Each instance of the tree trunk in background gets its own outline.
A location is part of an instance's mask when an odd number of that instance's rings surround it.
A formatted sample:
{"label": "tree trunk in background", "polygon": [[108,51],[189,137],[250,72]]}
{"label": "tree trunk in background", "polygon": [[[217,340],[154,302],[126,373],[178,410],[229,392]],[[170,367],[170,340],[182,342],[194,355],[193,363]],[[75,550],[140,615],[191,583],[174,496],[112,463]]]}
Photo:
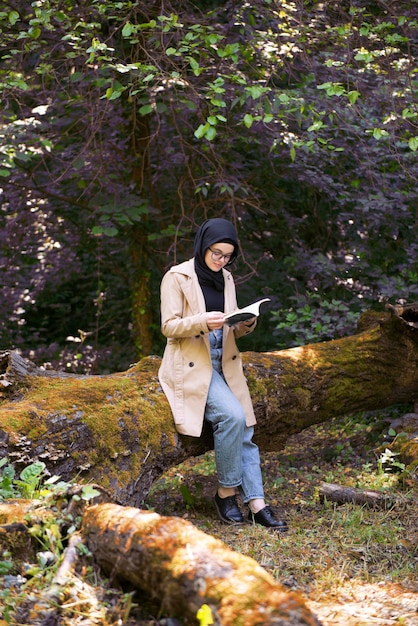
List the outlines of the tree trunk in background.
{"label": "tree trunk in background", "polygon": [[[141,358],[152,353],[153,337],[152,330],[154,322],[151,304],[152,298],[150,283],[151,258],[148,239],[149,227],[148,215],[144,211],[140,222],[136,222],[130,226],[129,233],[132,263],[133,267],[131,292],[132,308],[132,320],[134,339],[137,355]],[[150,152],[152,141],[152,132],[150,126],[149,116],[144,116],[139,113],[140,104],[138,96],[130,94],[126,98],[126,116],[130,141],[130,151],[128,158],[131,174],[132,183],[138,198],[142,197],[149,200],[155,213],[159,206],[158,193],[155,189],[152,180]],[[137,44],[129,48],[130,54],[127,60],[131,63],[147,63],[147,50],[150,44],[147,40],[147,31],[141,30],[137,34]],[[148,22],[160,14],[161,3],[157,2],[151,7],[139,5],[137,19]]]}
{"label": "tree trunk in background", "polygon": [[[97,483],[110,490],[117,501],[138,506],[146,496],[152,483],[169,468],[210,449],[212,444],[211,434],[206,431],[200,439],[181,436],[176,433],[168,404],[156,378],[160,357],[145,358],[126,372],[105,376],[81,376],[42,371],[24,363],[16,353],[6,352],[0,354],[0,385],[4,389],[0,406],[0,454],[20,464],[27,464],[36,458],[43,459],[51,472],[69,481],[79,474],[83,479]],[[411,307],[380,314],[368,313],[363,317],[359,334],[338,340],[267,353],[243,353],[243,360],[257,418],[256,439],[262,451],[281,450],[289,436],[315,424],[352,412],[376,410],[400,403],[411,403],[418,400],[418,324],[417,307]]]}
{"label": "tree trunk in background", "polygon": [[[153,320],[151,303],[152,299],[150,284],[150,262],[148,240],[148,215],[144,213],[140,222],[132,224],[129,231],[132,265],[132,283],[131,287],[132,311],[132,320],[134,339],[137,354],[139,359],[152,353],[153,338],[152,334]],[[134,97],[133,104],[129,103],[129,119],[132,125],[131,131],[132,169],[132,182],[139,195],[155,200],[152,190],[149,153],[150,147],[150,129],[147,120],[137,113],[137,101]],[[138,52],[142,48],[138,46]]]}
{"label": "tree trunk in background", "polygon": [[137,354],[139,358],[151,354],[152,350],[153,340],[152,332],[153,322],[152,311],[150,305],[151,297],[148,246],[146,229],[142,223],[138,226],[132,226],[130,233],[131,244],[132,276],[131,294],[132,302],[132,320],[134,339]]}

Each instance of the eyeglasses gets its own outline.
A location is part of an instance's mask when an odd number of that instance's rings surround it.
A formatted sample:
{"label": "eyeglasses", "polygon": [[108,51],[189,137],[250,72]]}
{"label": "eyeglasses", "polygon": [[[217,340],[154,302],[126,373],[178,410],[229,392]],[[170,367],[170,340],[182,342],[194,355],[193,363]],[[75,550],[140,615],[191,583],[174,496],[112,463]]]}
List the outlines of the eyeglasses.
{"label": "eyeglasses", "polygon": [[224,254],[220,251],[215,251],[213,250],[209,247],[208,249],[210,250],[212,259],[216,261],[220,261],[220,260],[224,259],[226,264],[227,264],[231,261],[232,255],[233,254]]}

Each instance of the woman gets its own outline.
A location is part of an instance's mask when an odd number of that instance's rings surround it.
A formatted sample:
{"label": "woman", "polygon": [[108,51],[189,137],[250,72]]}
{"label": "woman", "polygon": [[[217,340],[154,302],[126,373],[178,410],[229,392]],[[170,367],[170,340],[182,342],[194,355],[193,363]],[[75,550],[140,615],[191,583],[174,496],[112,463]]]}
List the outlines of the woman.
{"label": "woman", "polygon": [[225,314],[237,308],[235,288],[232,274],[224,268],[237,258],[239,245],[235,229],[229,221],[220,218],[207,220],[199,228],[194,241],[194,258],[173,267],[165,275],[161,284],[161,327],[167,343],[159,373],[159,380],[170,404],[178,433],[197,437],[201,435],[204,419],[212,424],[216,465],[219,485],[214,500],[218,516],[224,523],[235,524],[244,522],[236,497],[239,491],[243,502],[249,506],[249,520],[282,532],[288,529],[284,521],[276,519],[271,509],[265,504],[260,464],[259,451],[252,438],[256,421],[248,388],[243,372],[241,358],[234,339],[249,333],[256,327],[256,317],[231,328],[225,325]]}

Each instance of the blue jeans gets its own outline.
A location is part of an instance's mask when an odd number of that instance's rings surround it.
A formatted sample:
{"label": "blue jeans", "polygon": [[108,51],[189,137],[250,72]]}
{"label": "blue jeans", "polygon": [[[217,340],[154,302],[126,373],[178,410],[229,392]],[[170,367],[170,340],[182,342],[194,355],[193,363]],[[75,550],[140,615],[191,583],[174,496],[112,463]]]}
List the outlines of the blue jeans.
{"label": "blue jeans", "polygon": [[254,427],[246,427],[246,420],[244,411],[241,405],[226,383],[222,370],[222,340],[223,332],[221,328],[209,333],[213,371],[206,404],[205,419],[212,424],[214,439],[215,458],[219,484],[229,488],[238,487],[241,493],[243,502],[246,503],[255,498],[264,498],[259,451],[258,446],[252,442]]}

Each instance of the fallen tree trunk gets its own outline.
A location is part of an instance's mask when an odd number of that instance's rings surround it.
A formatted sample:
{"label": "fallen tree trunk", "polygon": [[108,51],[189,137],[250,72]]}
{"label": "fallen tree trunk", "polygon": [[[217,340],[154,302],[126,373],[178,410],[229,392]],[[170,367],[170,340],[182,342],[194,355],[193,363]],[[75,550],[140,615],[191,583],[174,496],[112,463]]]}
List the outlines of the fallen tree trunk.
{"label": "fallen tree trunk", "polygon": [[373,490],[361,489],[343,486],[331,483],[322,483],[319,490],[319,498],[320,502],[328,501],[340,504],[351,503],[374,508],[378,508],[389,509],[396,505],[396,497],[392,495],[379,492]]}
{"label": "fallen tree trunk", "polygon": [[[107,376],[81,376],[45,371],[28,364],[14,352],[0,352],[0,384],[2,400],[0,406],[0,456],[7,456],[17,464],[24,465],[41,458],[51,472],[69,481],[77,475],[83,480],[95,482],[109,489],[116,502],[140,506],[156,478],[172,466],[208,450],[212,445],[211,434],[207,432],[199,439],[180,436],[176,433],[168,404],[157,380],[160,357],[147,357],[126,371]],[[243,354],[243,362],[257,417],[256,440],[262,451],[279,450],[290,436],[316,423],[356,411],[370,411],[400,403],[411,403],[418,400],[418,305],[407,307],[393,307],[390,312],[364,314],[357,336],[275,352]]]}
{"label": "fallen tree trunk", "polygon": [[110,577],[129,581],[161,602],[161,611],[173,617],[181,617],[188,624],[197,624],[196,614],[205,603],[211,610],[214,624],[225,626],[256,626],[318,626],[319,622],[306,606],[301,596],[282,587],[254,560],[231,550],[221,541],[202,532],[189,522],[174,517],[164,517],[152,512],[109,504],[100,504],[88,508],[84,513],[82,531],[85,542],[99,564]]}

